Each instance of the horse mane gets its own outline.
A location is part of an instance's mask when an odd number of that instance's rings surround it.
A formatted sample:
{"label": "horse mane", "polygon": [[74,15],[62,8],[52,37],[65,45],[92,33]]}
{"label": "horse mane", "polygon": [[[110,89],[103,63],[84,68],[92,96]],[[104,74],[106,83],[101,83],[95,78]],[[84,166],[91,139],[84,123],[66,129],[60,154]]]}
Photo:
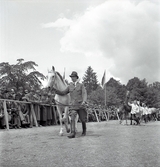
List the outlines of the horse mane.
{"label": "horse mane", "polygon": [[60,78],[64,85],[66,85],[66,83],[59,72],[56,72],[56,73]]}

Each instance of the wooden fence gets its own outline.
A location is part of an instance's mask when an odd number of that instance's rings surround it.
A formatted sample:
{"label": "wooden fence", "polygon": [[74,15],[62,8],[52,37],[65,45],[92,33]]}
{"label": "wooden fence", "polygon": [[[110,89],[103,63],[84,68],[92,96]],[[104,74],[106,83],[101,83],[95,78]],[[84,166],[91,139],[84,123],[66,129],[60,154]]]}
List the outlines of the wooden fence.
{"label": "wooden fence", "polygon": [[[6,129],[9,130],[9,125],[8,118],[7,107],[6,102],[9,101],[7,102],[12,102],[26,104],[30,104],[31,106],[31,115],[32,115],[35,126],[38,127],[38,125],[34,109],[33,105],[36,104],[38,104],[44,106],[48,106],[55,107],[55,106],[54,104],[48,105],[50,104],[46,104],[40,103],[41,104],[34,102],[27,102],[15,100],[5,99],[0,99],[0,102],[3,102],[4,116],[6,125]],[[55,111],[54,115],[54,119],[57,120],[56,113]],[[17,109],[21,110],[20,106],[18,105],[19,108]],[[55,121],[56,123],[57,125],[57,121]]]}
{"label": "wooden fence", "polygon": [[[31,114],[33,118],[33,121],[36,127],[38,127],[38,125],[34,109],[33,105],[36,104],[43,106],[49,106],[53,107],[57,106],[54,104],[48,105],[50,104],[45,104],[37,102],[38,103],[34,102],[28,102],[15,100],[5,99],[0,99],[0,102],[3,102],[4,116],[6,125],[6,129],[9,130],[9,125],[8,118],[7,107],[6,102],[9,101],[7,102],[12,102],[26,104],[30,104],[31,106]],[[106,121],[110,121],[109,120],[110,115],[108,111],[106,115],[106,112],[104,112],[106,120]],[[55,111],[54,115],[55,123],[56,125],[57,123],[57,115],[56,111],[54,110],[52,111]],[[97,122],[100,122],[96,111],[94,108],[93,112],[94,111],[96,118]],[[116,114],[119,121],[119,117],[117,111]],[[18,110],[21,110],[20,105],[17,106],[19,107]]]}

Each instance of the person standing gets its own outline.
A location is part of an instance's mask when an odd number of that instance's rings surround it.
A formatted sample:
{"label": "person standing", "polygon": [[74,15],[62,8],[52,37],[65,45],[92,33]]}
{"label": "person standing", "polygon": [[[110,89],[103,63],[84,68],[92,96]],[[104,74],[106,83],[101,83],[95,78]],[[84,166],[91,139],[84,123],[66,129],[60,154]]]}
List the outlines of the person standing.
{"label": "person standing", "polygon": [[140,119],[136,117],[136,114],[139,113],[139,106],[137,104],[137,100],[134,100],[133,103],[128,102],[128,105],[131,106],[131,117],[133,118],[134,116],[134,120],[138,123],[136,124],[140,124],[139,120]]}
{"label": "person standing", "polygon": [[75,138],[76,133],[75,132],[75,119],[78,113],[81,122],[82,124],[82,136],[85,136],[86,134],[86,127],[87,117],[87,113],[84,106],[87,101],[87,93],[85,88],[83,84],[79,82],[79,77],[77,73],[78,72],[73,71],[70,76],[72,81],[64,91],[61,91],[54,89],[56,94],[61,95],[65,95],[69,93],[70,93],[71,101],[71,107],[69,109],[69,114],[71,117],[71,132],[68,136],[68,138]]}

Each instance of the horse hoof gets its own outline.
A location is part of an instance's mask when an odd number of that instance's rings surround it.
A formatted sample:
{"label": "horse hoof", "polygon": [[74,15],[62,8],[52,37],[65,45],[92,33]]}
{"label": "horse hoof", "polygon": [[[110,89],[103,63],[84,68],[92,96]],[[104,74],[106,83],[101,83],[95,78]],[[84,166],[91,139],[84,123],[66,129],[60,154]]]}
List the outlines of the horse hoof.
{"label": "horse hoof", "polygon": [[62,136],[63,136],[63,132],[60,132],[59,135]]}
{"label": "horse hoof", "polygon": [[68,128],[67,133],[70,133],[70,129],[69,130]]}

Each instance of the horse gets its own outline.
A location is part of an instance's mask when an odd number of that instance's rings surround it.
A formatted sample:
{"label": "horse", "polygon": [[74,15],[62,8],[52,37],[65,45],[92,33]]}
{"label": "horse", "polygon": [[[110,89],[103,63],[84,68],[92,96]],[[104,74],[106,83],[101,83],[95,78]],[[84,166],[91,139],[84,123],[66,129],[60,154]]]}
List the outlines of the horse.
{"label": "horse", "polygon": [[127,91],[124,103],[117,109],[119,116],[120,121],[119,121],[121,125],[123,119],[125,119],[126,121],[126,126],[127,124],[127,119],[130,118],[130,122],[131,120],[130,124],[132,125],[132,122],[133,120],[136,121],[137,125],[141,123],[140,122],[142,114],[142,109],[139,104],[139,112],[138,112],[135,114],[131,114],[131,110],[132,108],[129,104],[128,106],[128,101],[130,94],[130,93],[131,92]]}
{"label": "horse", "polygon": [[[117,110],[119,117],[119,122],[121,125],[122,121],[123,120],[125,119],[126,121],[126,126],[127,124],[127,120],[131,111],[131,106],[128,105],[129,92],[128,90],[125,97],[125,101],[124,102]],[[131,118],[131,125],[132,123],[132,116]]]}
{"label": "horse", "polygon": [[139,126],[142,121],[144,109],[145,108],[141,105],[143,104],[138,104],[139,108],[139,111],[135,114],[136,116],[136,120],[134,120],[138,123],[136,124],[139,124]]}
{"label": "horse", "polygon": [[[70,129],[68,127],[68,118],[69,120],[68,114],[70,103],[70,94],[64,95],[63,96],[56,94],[54,100],[55,98],[55,101],[57,109],[59,116],[60,126],[60,131],[59,133],[61,137],[63,134],[63,121],[66,129],[66,132],[69,133],[70,131]],[[48,71],[48,80],[47,87],[50,88],[50,92],[54,88],[58,90],[62,91],[66,89],[68,85],[67,84],[59,72],[56,72],[54,66],[52,66],[52,70],[50,71]],[[76,130],[77,128],[78,114],[75,123],[76,121]]]}
{"label": "horse", "polygon": [[149,120],[153,120],[157,121],[158,119],[158,117],[159,109],[158,109],[154,107],[150,107],[152,108],[148,108],[148,114]]}

